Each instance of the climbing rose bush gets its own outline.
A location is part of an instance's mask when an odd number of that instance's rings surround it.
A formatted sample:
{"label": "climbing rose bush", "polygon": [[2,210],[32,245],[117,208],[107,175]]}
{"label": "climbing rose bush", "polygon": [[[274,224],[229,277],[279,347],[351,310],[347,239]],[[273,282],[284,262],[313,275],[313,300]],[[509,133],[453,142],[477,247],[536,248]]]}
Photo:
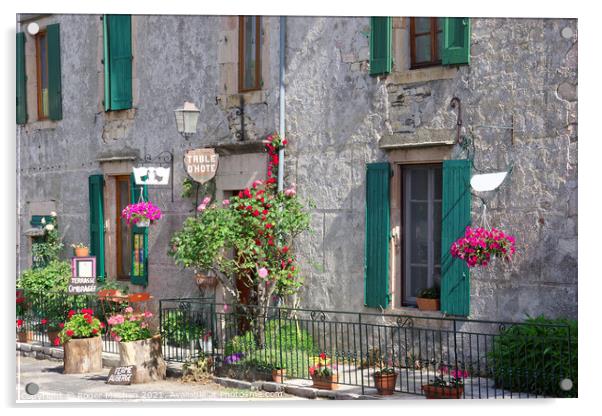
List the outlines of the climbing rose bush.
{"label": "climbing rose bush", "polygon": [[495,228],[488,230],[481,227],[472,228],[468,226],[463,237],[460,238],[451,245],[450,252],[453,257],[458,258],[465,261],[469,267],[480,266],[487,266],[492,259],[496,257],[509,261],[515,252],[515,238]]}
{"label": "climbing rose bush", "polygon": [[151,221],[159,220],[162,214],[160,209],[156,206],[150,202],[141,202],[137,203],[128,205],[122,210],[121,217],[125,219],[128,225],[137,223],[142,220],[147,219]]}
{"label": "climbing rose bush", "polygon": [[79,313],[71,309],[68,314],[68,321],[63,325],[63,329],[60,331],[59,336],[61,343],[64,343],[71,339],[89,338],[101,335],[101,331],[104,326],[99,320],[98,318],[94,317],[94,311],[91,309],[84,308]]}
{"label": "climbing rose bush", "polygon": [[149,310],[142,313],[135,314],[132,307],[128,307],[123,311],[126,313],[112,316],[107,321],[110,327],[110,334],[116,342],[124,342],[137,341],[151,338],[152,334],[149,328],[149,320],[153,315]]}

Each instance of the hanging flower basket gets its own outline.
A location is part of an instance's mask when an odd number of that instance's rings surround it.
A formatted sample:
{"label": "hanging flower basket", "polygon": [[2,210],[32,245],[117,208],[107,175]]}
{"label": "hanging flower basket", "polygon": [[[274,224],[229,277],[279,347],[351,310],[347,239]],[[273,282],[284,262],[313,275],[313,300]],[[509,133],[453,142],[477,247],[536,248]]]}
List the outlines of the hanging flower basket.
{"label": "hanging flower basket", "polygon": [[465,235],[453,243],[450,248],[450,252],[453,257],[463,260],[467,263],[468,267],[481,266],[487,266],[494,257],[500,258],[509,261],[515,252],[515,238],[507,234],[500,230],[493,228],[490,230],[480,227],[471,228],[470,226],[466,228]]}
{"label": "hanging flower basket", "polygon": [[152,222],[161,219],[161,210],[156,206],[150,202],[139,202],[134,204],[130,204],[125,207],[120,216],[125,219],[127,224],[130,225],[134,224],[139,227],[148,227]]}

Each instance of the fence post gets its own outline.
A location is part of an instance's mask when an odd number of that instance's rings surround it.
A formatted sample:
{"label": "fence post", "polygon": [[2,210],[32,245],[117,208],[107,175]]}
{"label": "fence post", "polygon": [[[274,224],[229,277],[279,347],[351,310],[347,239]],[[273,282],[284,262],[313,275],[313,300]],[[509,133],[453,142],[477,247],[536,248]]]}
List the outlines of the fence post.
{"label": "fence post", "polygon": [[363,357],[362,336],[362,318],[361,313],[358,313],[359,331],[360,354],[360,377],[361,381],[362,395],[365,394],[364,380],[363,369],[362,360],[363,362]]}
{"label": "fence post", "polygon": [[456,321],[457,320],[453,319],[453,327],[454,341],[453,346],[454,344],[454,367],[455,371],[458,371],[458,362],[457,343],[457,332]]}

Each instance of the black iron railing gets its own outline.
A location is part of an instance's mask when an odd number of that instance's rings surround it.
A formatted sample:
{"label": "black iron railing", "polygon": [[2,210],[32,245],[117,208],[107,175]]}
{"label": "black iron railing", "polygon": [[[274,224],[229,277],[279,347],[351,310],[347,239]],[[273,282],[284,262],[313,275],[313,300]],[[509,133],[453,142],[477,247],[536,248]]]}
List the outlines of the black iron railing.
{"label": "black iron railing", "polygon": [[[200,299],[167,299],[160,302],[160,322],[166,360],[181,361],[204,354],[212,357],[216,372],[236,377],[263,377],[272,368],[286,368],[288,381],[304,383],[311,379],[311,371],[320,365],[329,367],[337,373],[339,384],[360,387],[363,393],[375,388],[374,373],[384,367],[393,367],[397,373],[396,392],[423,394],[422,386],[431,382],[437,377],[450,381],[454,377],[463,382],[462,398],[576,397],[576,340],[567,324],[521,323],[417,316],[283,308],[264,308],[231,304],[222,304]],[[561,381],[569,379],[574,385],[570,390],[562,390]]]}

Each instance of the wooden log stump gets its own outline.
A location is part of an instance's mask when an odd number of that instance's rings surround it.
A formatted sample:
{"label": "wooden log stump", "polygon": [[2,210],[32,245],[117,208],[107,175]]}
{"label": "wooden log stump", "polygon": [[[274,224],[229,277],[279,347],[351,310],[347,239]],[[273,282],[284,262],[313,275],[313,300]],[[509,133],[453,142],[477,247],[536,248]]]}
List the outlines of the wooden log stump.
{"label": "wooden log stump", "polygon": [[166,364],[162,357],[161,342],[160,334],[151,338],[139,341],[123,342],[119,342],[120,358],[120,366],[136,365],[136,371],[132,381],[133,384],[147,383],[153,381],[162,380],[166,378]]}
{"label": "wooden log stump", "polygon": [[102,341],[100,336],[78,339],[71,339],[63,345],[64,351],[64,374],[75,374],[102,371]]}

